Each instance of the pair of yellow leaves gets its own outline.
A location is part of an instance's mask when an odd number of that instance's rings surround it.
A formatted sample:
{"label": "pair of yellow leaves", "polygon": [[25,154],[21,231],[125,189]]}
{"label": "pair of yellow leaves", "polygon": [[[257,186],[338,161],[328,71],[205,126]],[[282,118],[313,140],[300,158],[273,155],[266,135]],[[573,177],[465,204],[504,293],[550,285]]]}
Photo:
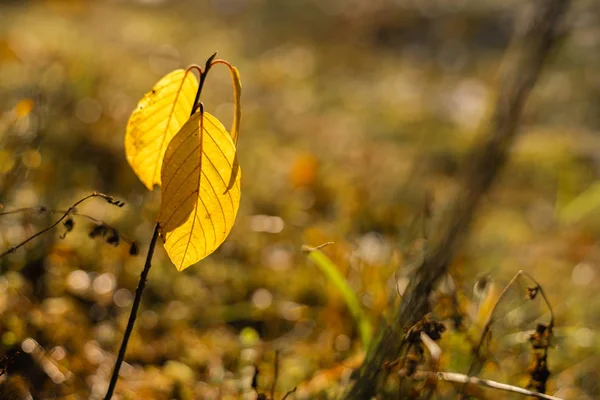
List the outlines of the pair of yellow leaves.
{"label": "pair of yellow leaves", "polygon": [[175,70],[160,79],[150,92],[146,93],[132,113],[126,129],[125,146],[127,159],[135,173],[150,191],[156,183],[161,186],[161,206],[157,220],[167,253],[178,270],[182,270],[206,257],[217,249],[229,234],[235,220],[240,200],[240,182],[241,172],[237,163],[236,146],[239,132],[241,83],[237,69],[222,61],[217,60],[212,63],[223,63],[230,67],[234,86],[235,114],[231,134],[224,127],[218,119],[200,109],[190,116],[194,103],[199,84],[191,68]]}

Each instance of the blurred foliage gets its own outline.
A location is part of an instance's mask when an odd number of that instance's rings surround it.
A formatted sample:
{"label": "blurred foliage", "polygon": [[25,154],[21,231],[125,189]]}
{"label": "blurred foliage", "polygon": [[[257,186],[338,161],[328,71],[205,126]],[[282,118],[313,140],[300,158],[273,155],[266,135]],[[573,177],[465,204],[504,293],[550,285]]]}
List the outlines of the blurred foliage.
{"label": "blurred foliage", "polygon": [[[0,11],[0,202],[5,210],[42,206],[61,211],[91,191],[105,192],[128,203],[119,209],[99,200],[86,203],[78,211],[103,221],[138,243],[144,255],[159,207],[159,191],[148,192],[127,165],[123,150],[125,125],[136,101],[158,78],[174,68],[202,62],[215,51],[238,67],[245,82],[239,158],[244,171],[242,205],[231,236],[219,250],[196,267],[177,273],[162,250],[158,250],[117,389],[124,399],[254,398],[251,382],[257,364],[259,393],[268,393],[274,377],[274,352],[280,350],[276,399],[297,385],[296,399],[327,398],[342,390],[351,369],[361,362],[360,333],[343,297],[301,250],[300,246],[336,242],[323,250],[358,297],[368,317],[379,323],[398,301],[409,271],[418,263],[429,230],[453,193],[465,154],[487,116],[498,69],[521,1],[345,0],[81,1],[1,2]],[[525,269],[542,284],[554,308],[556,344],[550,350],[548,392],[565,398],[591,399],[600,397],[599,287],[600,283],[600,209],[588,198],[584,215],[564,218],[564,211],[600,180],[600,3],[590,0],[575,1],[569,20],[573,30],[548,65],[528,104],[518,142],[508,166],[477,219],[468,244],[433,297],[434,316],[449,327],[440,339],[441,369],[466,372],[491,299],[518,270]],[[128,245],[113,246],[89,235],[96,223],[75,216],[73,230],[61,241],[64,228],[53,231],[0,261],[0,356],[14,357],[0,385],[2,397],[29,390],[34,398],[103,398],[144,258],[130,256]],[[524,301],[525,289],[512,288],[498,311],[481,376],[525,387],[530,356],[526,333],[549,318],[539,300]],[[5,250],[58,218],[54,212],[24,212],[0,217],[0,244]],[[230,127],[233,101],[227,70],[214,69],[203,94],[207,110]],[[457,388],[439,383],[436,396],[453,399]],[[481,291],[472,290],[478,278],[486,275],[490,283]],[[492,399],[506,396],[485,391]]]}

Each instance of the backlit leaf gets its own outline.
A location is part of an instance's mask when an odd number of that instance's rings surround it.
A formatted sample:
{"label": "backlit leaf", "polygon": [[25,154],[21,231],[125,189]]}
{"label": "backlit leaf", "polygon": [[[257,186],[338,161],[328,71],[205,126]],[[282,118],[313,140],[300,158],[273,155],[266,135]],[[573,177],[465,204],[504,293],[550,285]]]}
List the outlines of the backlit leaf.
{"label": "backlit leaf", "polygon": [[236,151],[234,143],[229,133],[215,117],[207,113],[196,112],[171,141],[165,153],[162,169],[162,200],[158,218],[165,244],[166,251],[178,270],[182,270],[204,258],[216,250],[229,234],[235,220],[240,200],[240,184],[241,170],[236,173],[234,185],[227,191],[227,186],[232,173]]}
{"label": "backlit leaf", "polygon": [[[241,96],[241,80],[238,69],[232,66],[230,70],[231,72],[234,91],[234,117],[231,132],[232,140],[237,149],[237,144],[239,137],[239,129],[241,118],[241,104],[240,100]],[[239,165],[238,158],[236,153],[233,164],[232,172],[227,186],[227,190],[231,189],[235,183],[239,170]]]}
{"label": "backlit leaf", "polygon": [[[239,129],[241,118],[241,92],[242,86],[239,71],[228,62],[224,60],[215,60],[211,65],[220,64],[225,65],[229,70],[231,75],[234,98],[234,112],[233,121],[231,129],[231,136],[234,144],[237,148],[237,144],[239,137]],[[235,183],[239,168],[237,153],[233,163],[232,172],[228,181],[227,190],[229,190]]]}
{"label": "backlit leaf", "polygon": [[125,147],[127,159],[135,173],[149,190],[153,189],[154,184],[161,185],[161,168],[164,153],[170,141],[181,128],[189,118],[198,86],[198,82],[191,70],[178,69],[161,78],[151,91],[145,94],[132,114],[128,122],[125,138]]}
{"label": "backlit leaf", "polygon": [[234,143],[237,147],[237,145],[239,134],[239,127],[241,119],[241,101],[240,103],[242,85],[241,87],[241,80],[238,69],[234,67],[231,67],[231,72],[234,91],[234,116],[231,135]]}

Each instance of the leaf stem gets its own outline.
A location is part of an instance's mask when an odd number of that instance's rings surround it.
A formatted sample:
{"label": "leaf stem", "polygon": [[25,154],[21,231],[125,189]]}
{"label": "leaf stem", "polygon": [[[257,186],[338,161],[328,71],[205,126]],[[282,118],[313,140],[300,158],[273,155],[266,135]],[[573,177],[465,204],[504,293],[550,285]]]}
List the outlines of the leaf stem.
{"label": "leaf stem", "polygon": [[241,118],[241,105],[240,101],[241,97],[241,81],[240,76],[238,70],[225,60],[218,59],[213,61],[212,61],[211,65],[222,64],[226,66],[229,70],[231,75],[234,100],[234,114],[232,126],[230,134],[235,145],[237,146],[239,135],[239,129]]}
{"label": "leaf stem", "polygon": [[105,400],[110,400],[114,391],[118,378],[120,368],[124,358],[129,338],[130,338],[135,322],[143,291],[145,287],[153,256],[155,247],[158,237],[160,225],[157,223],[155,226],[152,238],[149,247],[143,271],[141,273],[132,308],[124,335],[118,355],[116,360],[115,365]]}
{"label": "leaf stem", "polygon": [[191,117],[195,113],[199,106],[200,102],[200,97],[207,75],[209,71],[212,66],[212,62],[217,55],[216,51],[214,54],[210,56],[205,65],[204,70],[200,70],[200,77],[199,84],[194,101],[190,115]]}

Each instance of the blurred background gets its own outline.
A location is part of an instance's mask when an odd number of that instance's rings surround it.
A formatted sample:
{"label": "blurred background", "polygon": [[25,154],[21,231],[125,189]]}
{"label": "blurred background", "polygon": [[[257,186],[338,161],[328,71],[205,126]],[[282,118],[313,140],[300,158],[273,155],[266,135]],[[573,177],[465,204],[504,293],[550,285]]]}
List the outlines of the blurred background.
{"label": "blurred background", "polygon": [[[4,212],[27,207],[47,207],[0,216],[0,252],[55,221],[72,203],[93,191],[104,192],[128,203],[119,209],[101,200],[90,200],[77,211],[109,224],[119,231],[120,245],[88,237],[96,222],[76,215],[71,233],[62,225],[0,260],[0,357],[9,356],[9,371],[0,378],[0,397],[18,393],[41,399],[103,399],[126,323],[159,206],[160,191],[147,192],[126,162],[123,146],[126,122],[137,101],[168,71],[194,63],[202,65],[214,51],[241,70],[243,114],[239,152],[242,171],[242,205],[231,236],[214,255],[179,273],[160,247],[157,251],[116,393],[123,399],[215,399],[256,398],[250,384],[257,365],[259,393],[269,393],[274,376],[275,351],[280,352],[276,399],[297,385],[296,399],[335,398],[363,352],[357,322],[335,283],[301,251],[301,246],[335,242],[324,249],[359,300],[368,321],[375,329],[390,313],[425,245],[427,234],[452,197],[468,149],[484,129],[494,97],[497,72],[523,1],[343,0],[81,1],[4,1],[0,3],[0,203]],[[575,1],[568,17],[573,30],[550,59],[527,106],[512,159],[476,219],[467,245],[432,298],[435,318],[445,321],[440,369],[466,373],[484,318],[503,287],[520,268],[535,276],[548,295],[556,317],[555,341],[549,356],[550,379],[547,393],[570,399],[591,399],[600,397],[600,296],[600,6],[596,0]],[[510,289],[498,312],[481,377],[526,387],[531,358],[528,335],[538,321],[547,323],[550,315],[539,299],[525,302],[525,282]],[[230,78],[226,68],[214,68],[203,93],[205,108],[230,127],[233,109]],[[455,387],[439,384],[437,398],[454,398]],[[130,241],[139,242],[140,256],[129,255]],[[482,293],[472,288],[482,276],[488,281]],[[511,397],[487,391],[489,398]]]}

